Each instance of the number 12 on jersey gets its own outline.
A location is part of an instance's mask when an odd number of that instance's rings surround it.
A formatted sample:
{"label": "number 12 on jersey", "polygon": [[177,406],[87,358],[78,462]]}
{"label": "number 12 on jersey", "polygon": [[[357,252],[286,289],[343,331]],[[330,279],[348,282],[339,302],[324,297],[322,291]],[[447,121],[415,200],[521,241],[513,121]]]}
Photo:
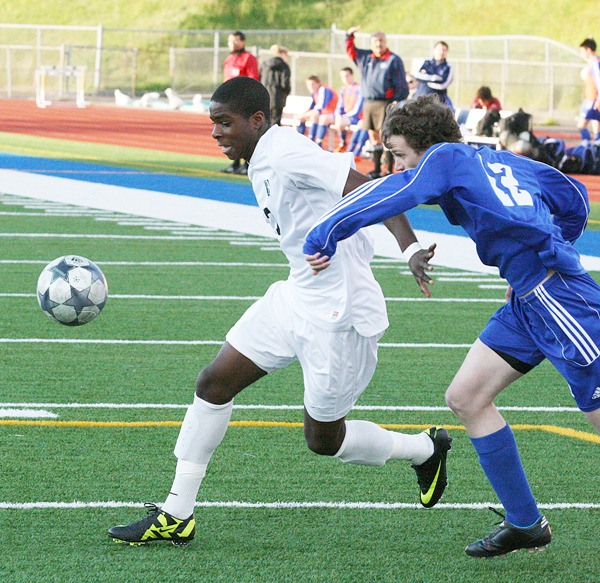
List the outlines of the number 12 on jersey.
{"label": "number 12 on jersey", "polygon": [[486,174],[495,193],[504,206],[533,206],[533,200],[531,194],[526,190],[520,189],[518,181],[514,176],[512,170],[509,166],[499,163],[486,163],[489,170]]}

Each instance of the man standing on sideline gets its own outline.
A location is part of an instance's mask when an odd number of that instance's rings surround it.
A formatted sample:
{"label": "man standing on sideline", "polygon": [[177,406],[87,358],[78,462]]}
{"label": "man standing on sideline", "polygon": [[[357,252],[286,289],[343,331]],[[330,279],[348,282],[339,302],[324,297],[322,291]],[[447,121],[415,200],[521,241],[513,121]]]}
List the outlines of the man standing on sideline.
{"label": "man standing on sideline", "polygon": [[[540,512],[524,470],[513,431],[493,402],[503,390],[547,358],[564,378],[577,405],[600,434],[600,285],[584,270],[574,243],[585,231],[590,209],[586,186],[550,166],[510,152],[483,147],[477,149],[463,143],[461,133],[452,111],[432,96],[420,96],[388,115],[382,133],[384,141],[395,157],[397,173],[360,187],[327,212],[307,235],[304,251],[315,273],[326,267],[336,251],[336,244],[363,227],[407,211],[421,204],[439,205],[452,225],[460,225],[475,243],[478,255],[484,264],[497,267],[501,277],[508,281],[507,302],[497,310],[470,349],[446,393],[446,402],[466,428],[481,466],[506,511],[506,517],[491,534],[466,546],[465,552],[472,557],[497,557],[519,549],[543,548],[553,539],[548,521]],[[583,475],[579,479],[584,490],[598,486]]]}
{"label": "man standing on sideline", "polygon": [[583,57],[588,63],[582,71],[581,75],[584,86],[584,100],[581,106],[577,126],[583,140],[591,140],[592,138],[588,125],[591,120],[594,133],[594,139],[600,139],[599,127],[600,117],[600,60],[596,53],[597,43],[593,38],[587,38],[580,44],[580,50]]}
{"label": "man standing on sideline", "polygon": [[273,54],[273,57],[263,62],[260,67],[260,79],[262,83],[267,89],[269,93],[271,102],[271,123],[276,126],[281,124],[282,113],[291,90],[291,73],[289,65],[287,64],[288,50],[284,47],[277,45],[272,45],[270,50]]}
{"label": "man standing on sideline", "polygon": [[371,35],[370,40],[371,50],[355,48],[355,33],[360,29],[359,25],[347,29],[346,42],[346,52],[358,67],[361,74],[361,91],[365,100],[363,120],[364,127],[368,130],[370,143],[373,149],[374,170],[369,174],[369,178],[379,178],[381,174],[381,161],[383,153],[383,147],[380,134],[388,104],[395,101],[399,102],[405,100],[409,93],[403,61],[399,56],[389,50],[387,46],[386,35],[382,32],[376,32]]}
{"label": "man standing on sideline", "polygon": [[419,82],[415,95],[416,98],[421,95],[434,94],[438,95],[441,102],[453,108],[447,94],[447,89],[453,79],[453,67],[447,62],[448,44],[442,40],[436,43],[433,52],[433,59],[425,60],[418,72],[414,72],[414,76]]}
{"label": "man standing on sideline", "polygon": [[[237,77],[249,77],[260,81],[260,76],[258,60],[254,55],[247,51],[245,47],[246,39],[245,33],[241,31],[232,32],[228,37],[228,45],[230,52],[224,63],[224,81]],[[232,165],[222,171],[229,174],[235,174],[246,175],[248,170],[248,164],[246,160],[242,166],[241,159],[234,159]]]}
{"label": "man standing on sideline", "polygon": [[[270,125],[270,100],[266,87],[250,78],[234,78],[218,87],[210,101],[210,117],[213,123],[212,136],[228,158],[240,157],[250,161],[249,176],[261,214],[273,228],[290,266],[289,278],[273,283],[262,298],[249,307],[226,336],[226,340],[214,360],[199,373],[193,403],[186,413],[175,448],[177,463],[173,485],[162,508],[151,507],[151,514],[131,524],[110,528],[109,536],[119,542],[139,544],[156,540],[187,544],[195,535],[194,511],[197,495],[210,459],[226,433],[236,395],[261,378],[298,360],[304,378],[304,436],[310,451],[348,463],[377,466],[402,460],[409,461],[416,472],[421,505],[430,508],[438,502],[446,486],[446,458],[452,441],[445,429],[436,426],[414,435],[387,430],[371,421],[345,419],[370,381],[376,367],[378,342],[388,325],[384,295],[370,268],[373,251],[371,236],[364,231],[342,243],[329,271],[315,278],[301,250],[304,238],[311,225],[336,201],[358,185],[371,182],[355,170],[351,153],[335,154],[322,149],[292,128]],[[407,219],[401,214],[385,224],[395,236],[422,290],[431,282],[425,271],[431,266],[421,258],[433,256],[433,248],[421,250]]]}

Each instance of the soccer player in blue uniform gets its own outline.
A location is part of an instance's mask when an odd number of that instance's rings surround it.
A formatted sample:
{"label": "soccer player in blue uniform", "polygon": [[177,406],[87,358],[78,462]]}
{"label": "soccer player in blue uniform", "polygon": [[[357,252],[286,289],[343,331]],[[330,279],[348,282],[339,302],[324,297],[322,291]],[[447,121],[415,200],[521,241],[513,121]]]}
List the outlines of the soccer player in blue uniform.
{"label": "soccer player in blue uniform", "polygon": [[485,147],[477,149],[462,143],[459,128],[451,111],[434,96],[423,96],[410,101],[387,117],[382,134],[385,145],[393,152],[399,173],[363,185],[335,205],[308,233],[304,250],[315,274],[327,266],[339,242],[362,228],[422,204],[439,204],[450,222],[461,226],[475,242],[479,257],[487,265],[496,266],[509,284],[506,303],[496,312],[470,350],[446,393],[447,403],[467,429],[485,473],[506,511],[506,519],[488,536],[467,546],[466,554],[476,557],[494,557],[522,548],[542,548],[552,540],[547,518],[541,515],[524,472],[513,432],[494,405],[494,399],[502,390],[547,358],[567,381],[577,404],[600,434],[600,287],[585,271],[573,244],[584,230],[590,208],[584,185],[547,165],[514,154]]}

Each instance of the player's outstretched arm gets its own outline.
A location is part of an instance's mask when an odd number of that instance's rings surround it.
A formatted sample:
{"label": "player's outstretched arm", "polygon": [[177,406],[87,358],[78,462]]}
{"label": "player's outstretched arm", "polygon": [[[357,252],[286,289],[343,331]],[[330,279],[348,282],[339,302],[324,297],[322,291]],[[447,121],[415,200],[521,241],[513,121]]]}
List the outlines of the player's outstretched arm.
{"label": "player's outstretched arm", "polygon": [[408,264],[422,293],[427,297],[431,297],[431,292],[428,286],[434,285],[434,281],[426,272],[431,271],[435,268],[428,263],[433,257],[435,252],[436,244],[434,243],[427,249],[422,249],[414,253],[409,259]]}

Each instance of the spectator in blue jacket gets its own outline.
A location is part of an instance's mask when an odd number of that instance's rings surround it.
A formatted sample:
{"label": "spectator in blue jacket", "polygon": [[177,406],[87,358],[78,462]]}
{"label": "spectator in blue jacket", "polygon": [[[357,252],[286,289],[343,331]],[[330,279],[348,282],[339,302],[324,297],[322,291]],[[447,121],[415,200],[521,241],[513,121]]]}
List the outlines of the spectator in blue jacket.
{"label": "spectator in blue jacket", "polygon": [[383,152],[383,147],[380,135],[387,106],[392,102],[398,102],[406,99],[409,92],[402,59],[388,48],[385,34],[381,32],[376,32],[371,35],[370,40],[371,50],[355,48],[355,34],[361,27],[355,26],[347,29],[346,42],[346,52],[357,66],[361,74],[361,91],[365,101],[363,112],[363,124],[369,133],[369,139],[373,148],[374,170],[368,175],[372,178],[379,178],[381,174],[381,160]]}
{"label": "spectator in blue jacket", "polygon": [[442,103],[452,106],[447,94],[447,89],[453,79],[453,67],[447,62],[448,44],[442,40],[436,43],[433,52],[433,59],[425,60],[418,72],[414,73],[414,76],[419,82],[415,96],[430,94],[437,94]]}

